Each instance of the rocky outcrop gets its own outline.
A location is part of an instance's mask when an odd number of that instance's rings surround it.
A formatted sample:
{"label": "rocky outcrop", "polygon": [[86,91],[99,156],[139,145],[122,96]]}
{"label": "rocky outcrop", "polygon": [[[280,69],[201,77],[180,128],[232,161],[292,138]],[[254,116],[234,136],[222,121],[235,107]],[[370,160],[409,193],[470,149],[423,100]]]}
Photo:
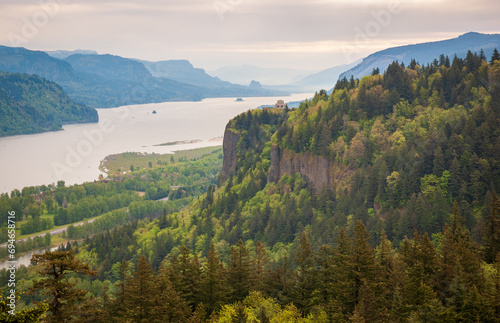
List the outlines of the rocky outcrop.
{"label": "rocky outcrop", "polygon": [[[276,145],[271,146],[271,162],[268,175],[268,182],[278,182],[283,175],[292,175],[298,172],[313,189],[316,193],[320,193],[324,188],[335,189],[349,189],[349,180],[354,172],[354,168],[346,166],[325,156],[318,156],[307,152],[303,153],[298,153],[285,149],[281,149]],[[229,178],[236,166],[238,156],[237,151],[237,146],[241,137],[240,133],[227,127],[224,134],[223,147],[224,160],[220,176],[220,182],[223,182]]]}
{"label": "rocky outcrop", "polygon": [[268,175],[268,181],[273,182],[277,182],[284,175],[291,175],[299,172],[316,193],[320,193],[325,188],[348,188],[348,181],[354,170],[343,165],[326,157],[314,155],[308,152],[298,154],[292,151],[284,149],[280,149],[277,145],[273,145],[271,149],[271,163]]}
{"label": "rocky outcrop", "polygon": [[224,156],[222,169],[220,175],[220,181],[223,182],[228,179],[230,175],[234,170],[237,160],[237,145],[242,135],[236,131],[226,128],[224,135],[223,144],[223,156]]}

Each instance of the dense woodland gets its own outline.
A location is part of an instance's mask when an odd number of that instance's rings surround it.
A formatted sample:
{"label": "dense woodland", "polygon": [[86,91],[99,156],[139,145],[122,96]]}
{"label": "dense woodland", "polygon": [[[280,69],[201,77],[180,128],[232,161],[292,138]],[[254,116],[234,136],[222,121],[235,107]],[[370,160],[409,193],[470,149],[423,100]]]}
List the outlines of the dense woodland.
{"label": "dense woodland", "polygon": [[21,134],[36,133],[48,131],[62,130],[62,125],[71,123],[98,122],[98,115],[95,109],[73,102],[59,85],[35,75],[21,74],[16,73],[0,72],[0,137]]}
{"label": "dense woodland", "polygon": [[[331,94],[321,91],[297,109],[249,111],[230,121],[227,127],[241,134],[236,168],[228,179],[207,187],[207,192],[178,212],[162,214],[158,219],[139,218],[105,232],[89,235],[70,250],[57,252],[36,259],[42,281],[32,268],[20,271],[32,293],[21,298],[25,305],[48,298],[39,292],[57,293],[58,279],[65,281],[69,296],[39,307],[46,321],[117,322],[206,322],[500,322],[500,203],[498,199],[500,142],[500,57],[496,50],[491,59],[471,52],[463,59],[442,56],[424,67],[414,61],[407,67],[394,61],[382,76],[378,70],[360,80],[339,80]],[[272,145],[301,154],[306,153],[325,157],[335,162],[345,181],[316,193],[300,174],[290,174],[275,182],[267,182]],[[42,269],[58,259],[68,262],[67,274],[58,277]],[[7,273],[3,272],[0,281],[6,281]]]}

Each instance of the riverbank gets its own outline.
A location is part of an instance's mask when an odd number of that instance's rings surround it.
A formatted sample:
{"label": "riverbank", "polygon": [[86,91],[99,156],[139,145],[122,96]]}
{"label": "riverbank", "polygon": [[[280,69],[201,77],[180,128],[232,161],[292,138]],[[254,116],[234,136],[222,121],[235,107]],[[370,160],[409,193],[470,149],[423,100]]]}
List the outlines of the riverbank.
{"label": "riverbank", "polygon": [[216,146],[212,146],[179,151],[175,151],[173,154],[169,153],[167,154],[128,152],[106,156],[100,165],[100,169],[108,174],[129,172],[133,165],[133,169],[149,168],[158,164],[166,164],[181,160],[190,160],[199,158],[204,155],[209,154],[222,147],[218,145]]}

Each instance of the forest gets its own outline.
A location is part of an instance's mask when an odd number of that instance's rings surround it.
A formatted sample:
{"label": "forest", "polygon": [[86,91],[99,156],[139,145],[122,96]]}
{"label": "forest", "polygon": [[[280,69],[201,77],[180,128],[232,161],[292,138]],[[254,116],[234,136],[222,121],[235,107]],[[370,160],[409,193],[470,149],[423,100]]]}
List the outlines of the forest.
{"label": "forest", "polygon": [[[481,53],[469,52],[465,58],[441,56],[430,64],[420,66],[415,60],[408,66],[393,62],[382,75],[379,70],[361,79],[339,79],[332,93],[322,90],[295,109],[257,109],[241,114],[228,123],[227,129],[240,135],[236,148],[236,165],[229,175],[204,186],[206,193],[193,197],[190,204],[176,212],[164,212],[156,218],[138,217],[100,233],[73,232],[78,242],[34,259],[38,265],[19,271],[30,294],[20,296],[25,308],[19,315],[33,315],[49,322],[144,322],[148,321],[167,322],[500,322],[500,203],[498,199],[500,142],[500,56],[496,50],[490,60]],[[269,176],[276,150],[292,152],[305,164],[314,158],[324,158],[330,166],[334,185],[317,190],[307,172],[286,174],[273,181]],[[133,176],[122,182],[135,190],[148,190],[139,178]],[[43,269],[62,262],[65,266],[58,275]],[[49,303],[42,301],[60,292],[64,295]],[[149,194],[161,196],[158,184]],[[7,271],[0,272],[0,281],[6,282]]]}
{"label": "forest", "polygon": [[75,102],[71,100],[61,87],[54,83],[35,75],[22,74],[16,73],[0,72],[0,137],[13,135],[35,133],[50,131],[62,130],[62,125],[71,123],[98,122],[98,115],[96,110]]}

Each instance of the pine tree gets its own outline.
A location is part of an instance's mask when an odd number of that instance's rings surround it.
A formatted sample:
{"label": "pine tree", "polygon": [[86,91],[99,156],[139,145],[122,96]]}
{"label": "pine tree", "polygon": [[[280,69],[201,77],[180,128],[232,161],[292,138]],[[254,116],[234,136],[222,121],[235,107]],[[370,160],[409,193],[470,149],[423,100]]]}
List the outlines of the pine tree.
{"label": "pine tree", "polygon": [[67,274],[71,273],[75,273],[87,275],[95,275],[96,273],[90,269],[88,265],[75,258],[73,251],[48,251],[43,254],[33,255],[31,262],[38,265],[37,272],[46,278],[36,281],[34,281],[29,293],[34,293],[39,290],[45,295],[50,295],[49,306],[49,314],[46,318],[47,322],[60,322],[69,321],[75,316],[79,301],[82,301],[87,291],[75,288],[76,283],[70,283],[66,278]]}
{"label": "pine tree", "polygon": [[153,299],[152,302],[149,317],[150,318],[144,321],[173,323],[178,322],[187,322],[191,312],[187,303],[184,298],[182,298],[180,293],[174,289],[174,288],[168,277],[168,274],[165,269],[162,269],[159,276],[155,281],[155,285],[153,288],[153,293],[149,296]]}
{"label": "pine tree", "polygon": [[208,314],[218,310],[221,304],[223,304],[227,299],[229,292],[229,287],[227,284],[227,274],[225,269],[221,263],[213,242],[211,242],[206,263],[203,268],[201,286],[201,299],[206,308]]}
{"label": "pine tree", "polygon": [[333,306],[335,293],[335,266],[334,257],[335,249],[331,246],[326,244],[321,246],[316,256],[317,272],[315,297],[317,298],[316,303],[324,304],[323,306],[325,309],[330,320],[334,319],[335,309]]}
{"label": "pine tree", "polygon": [[256,253],[254,261],[255,267],[255,281],[254,285],[252,289],[260,292],[264,292],[268,290],[267,284],[269,277],[269,270],[268,268],[269,258],[265,249],[264,245],[259,240],[256,245]]}
{"label": "pine tree", "polygon": [[350,262],[352,273],[354,280],[354,293],[356,304],[362,304],[363,317],[369,321],[377,321],[381,319],[381,303],[380,290],[378,287],[380,283],[380,268],[376,260],[375,251],[370,244],[370,236],[365,227],[362,221],[358,221],[354,229],[353,247]]}
{"label": "pine tree", "polygon": [[348,237],[344,229],[340,228],[334,252],[334,264],[335,268],[334,272],[335,282],[333,291],[335,296],[332,306],[336,309],[335,312],[340,314],[338,319],[346,319],[354,310],[356,304],[355,289],[355,284],[354,277],[351,270],[352,264],[350,259],[352,252],[352,242]]}
{"label": "pine tree", "polygon": [[228,268],[228,282],[232,289],[232,299],[238,301],[242,301],[248,294],[253,283],[253,276],[254,272],[249,253],[242,240],[239,240],[237,247],[232,245],[231,249],[230,260]]}
{"label": "pine tree", "polygon": [[494,64],[495,61],[500,60],[500,55],[497,49],[495,48],[492,55],[490,62],[490,64]]}
{"label": "pine tree", "polygon": [[126,307],[125,317],[130,320],[137,322],[146,322],[150,316],[153,305],[153,299],[152,295],[154,295],[153,270],[143,253],[139,258],[136,271],[134,273],[133,277],[128,280],[125,285],[124,303]]}
{"label": "pine tree", "polygon": [[129,279],[128,274],[128,262],[125,260],[123,260],[120,266],[120,278],[116,284],[115,283],[116,289],[115,297],[112,301],[109,308],[107,309],[108,315],[112,317],[117,320],[125,315],[126,308],[125,303],[125,289],[126,281]]}
{"label": "pine tree", "polygon": [[200,290],[201,270],[197,256],[191,256],[190,250],[184,245],[181,248],[181,252],[178,256],[174,256],[170,262],[170,264],[166,270],[169,281],[173,286],[176,291],[180,292],[182,297],[186,300],[193,310],[200,299]]}
{"label": "pine tree", "polygon": [[500,202],[495,192],[493,192],[491,198],[490,208],[490,212],[488,217],[485,222],[485,227],[483,235],[484,237],[484,245],[483,243],[485,260],[489,263],[493,263],[498,257],[500,250]]}
{"label": "pine tree", "polygon": [[303,230],[301,237],[299,246],[294,260],[297,264],[296,277],[296,284],[293,295],[293,302],[299,310],[308,313],[313,303],[313,294],[315,287],[315,282],[314,259],[315,255],[312,249],[312,246],[308,239],[306,232]]}

